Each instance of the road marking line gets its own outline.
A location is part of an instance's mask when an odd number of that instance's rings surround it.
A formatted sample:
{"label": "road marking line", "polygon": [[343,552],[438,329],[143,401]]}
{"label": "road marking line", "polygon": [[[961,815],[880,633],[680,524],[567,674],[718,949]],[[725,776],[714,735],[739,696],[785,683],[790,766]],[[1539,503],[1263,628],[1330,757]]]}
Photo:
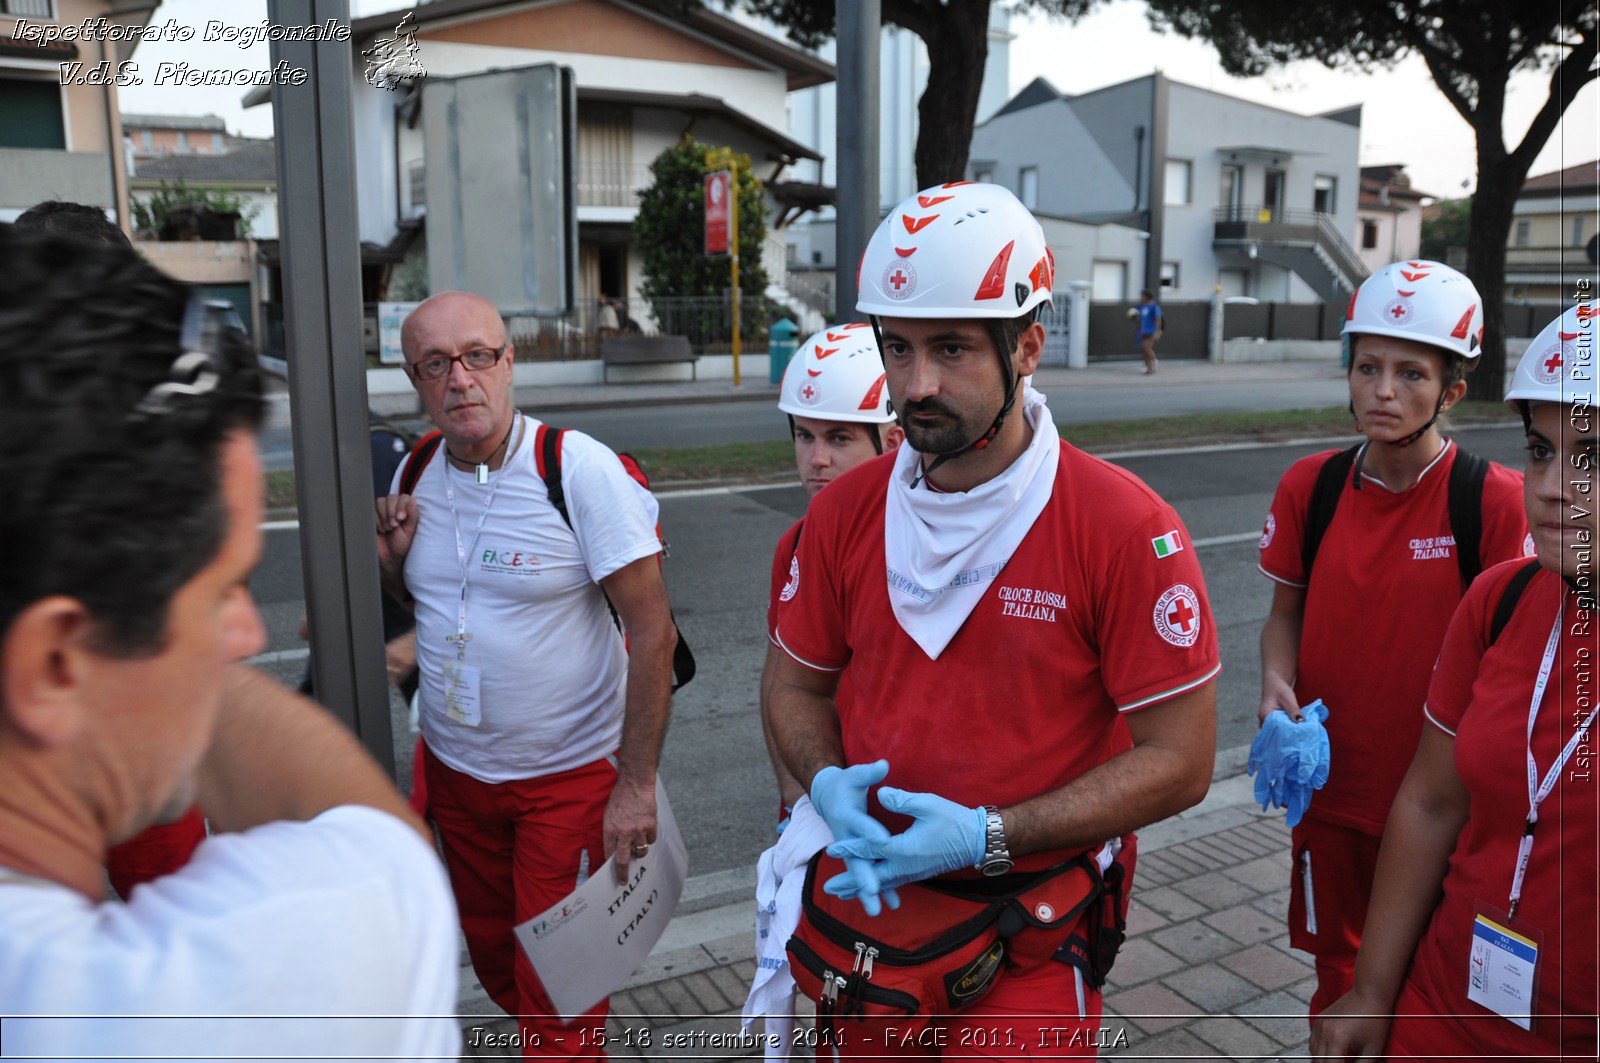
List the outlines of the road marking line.
{"label": "road marking line", "polygon": [[1193,546],[1197,549],[1214,546],[1233,544],[1259,540],[1261,536],[1261,531],[1251,531],[1222,535],[1201,539],[1191,540]]}

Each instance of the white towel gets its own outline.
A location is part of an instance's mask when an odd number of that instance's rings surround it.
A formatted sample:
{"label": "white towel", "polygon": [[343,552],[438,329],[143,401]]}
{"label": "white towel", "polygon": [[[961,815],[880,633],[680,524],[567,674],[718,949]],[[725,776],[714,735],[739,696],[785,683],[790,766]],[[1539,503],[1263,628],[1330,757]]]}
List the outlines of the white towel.
{"label": "white towel", "polygon": [[755,1018],[765,1015],[766,1059],[787,1060],[793,1039],[795,982],[791,974],[785,945],[799,924],[806,868],[812,856],[834,840],[832,833],[805,795],[793,807],[789,823],[776,844],[759,856],[756,895],[756,950],[758,966],[743,1012],[742,1028],[747,1030]]}
{"label": "white towel", "polygon": [[923,455],[902,445],[889,481],[885,521],[885,542],[890,604],[901,628],[933,659],[937,659],[1008,561],[1050,499],[1060,459],[1060,439],[1042,394],[1026,387],[1021,398],[1022,414],[1033,433],[1029,447],[1001,474],[967,492],[942,493],[923,486],[910,487],[919,475]]}

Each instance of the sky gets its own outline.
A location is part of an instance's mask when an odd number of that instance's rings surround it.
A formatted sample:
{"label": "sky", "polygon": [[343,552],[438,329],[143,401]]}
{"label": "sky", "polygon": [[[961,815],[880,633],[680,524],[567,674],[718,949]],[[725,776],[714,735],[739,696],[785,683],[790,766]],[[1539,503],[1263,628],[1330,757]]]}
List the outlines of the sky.
{"label": "sky", "polygon": [[[1210,45],[1150,30],[1138,0],[1114,0],[1074,25],[1031,14],[1013,18],[1009,78],[1014,92],[1041,75],[1066,94],[1076,94],[1145,75],[1158,68],[1173,79],[1309,115],[1363,103],[1361,164],[1405,163],[1416,188],[1437,196],[1459,196],[1470,190],[1476,173],[1473,131],[1438,91],[1421,60],[1411,56],[1390,69],[1372,72],[1332,71],[1314,62],[1297,63],[1256,79],[1235,79],[1224,73]],[[146,85],[121,88],[121,107],[129,112],[218,114],[233,134],[271,136],[271,106],[243,110],[238,103],[246,90]],[[1600,81],[1584,87],[1530,171],[1537,174],[1600,158]],[[140,44],[134,58],[148,80],[161,61],[188,62],[196,67],[264,69],[270,65],[269,46],[262,42],[244,50],[231,43],[201,41],[184,43],[163,41]],[[236,26],[258,23],[266,17],[266,0],[165,0],[155,17],[157,23],[170,19],[202,29],[210,19]],[[1534,72],[1515,76],[1507,100],[1505,128],[1508,146],[1516,145],[1546,95],[1547,79]],[[401,0],[351,0],[355,17],[410,5]]]}

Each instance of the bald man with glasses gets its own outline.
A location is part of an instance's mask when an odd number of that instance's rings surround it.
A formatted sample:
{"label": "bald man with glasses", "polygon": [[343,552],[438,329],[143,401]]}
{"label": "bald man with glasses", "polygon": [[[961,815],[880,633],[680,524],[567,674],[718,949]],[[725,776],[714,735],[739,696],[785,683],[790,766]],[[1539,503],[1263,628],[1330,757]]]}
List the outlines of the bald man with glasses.
{"label": "bald man with glasses", "polygon": [[[551,1003],[514,938],[512,927],[551,907],[612,855],[619,875],[656,840],[655,776],[667,720],[676,634],[659,568],[656,503],[605,446],[575,431],[557,437],[567,520],[551,501],[543,475],[541,423],[515,409],[512,393],[513,350],[496,307],[476,295],[453,291],[429,298],[412,313],[401,330],[405,369],[440,437],[416,447],[377,506],[380,564],[386,592],[416,610],[420,716],[430,815],[438,827],[474,968],[487,992],[506,1012],[522,1016],[524,1056],[603,1057],[580,1031],[604,1025],[605,1003],[569,1026],[551,1017]],[[606,606],[608,598],[628,636],[626,645]]]}

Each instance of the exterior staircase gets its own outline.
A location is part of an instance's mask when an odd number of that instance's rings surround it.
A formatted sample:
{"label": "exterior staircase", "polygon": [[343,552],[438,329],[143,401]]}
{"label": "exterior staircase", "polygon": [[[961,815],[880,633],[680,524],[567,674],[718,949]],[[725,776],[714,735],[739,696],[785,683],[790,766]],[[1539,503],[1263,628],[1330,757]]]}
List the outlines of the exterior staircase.
{"label": "exterior staircase", "polygon": [[1369,274],[1356,252],[1334,225],[1330,215],[1313,211],[1277,210],[1260,205],[1219,207],[1215,212],[1213,246],[1216,251],[1237,253],[1294,271],[1327,304],[1340,305],[1347,301]]}

